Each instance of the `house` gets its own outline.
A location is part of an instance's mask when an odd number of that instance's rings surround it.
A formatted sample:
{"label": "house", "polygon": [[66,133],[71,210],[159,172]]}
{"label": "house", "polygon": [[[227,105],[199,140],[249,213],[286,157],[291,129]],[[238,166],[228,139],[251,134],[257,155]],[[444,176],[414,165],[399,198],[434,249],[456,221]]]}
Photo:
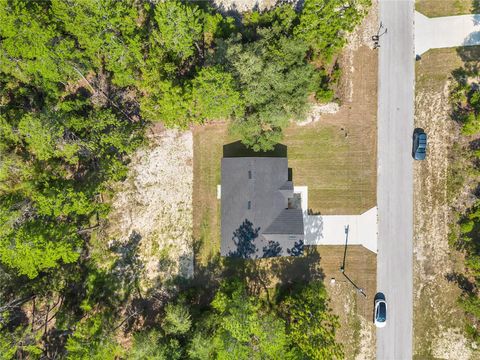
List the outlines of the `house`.
{"label": "house", "polygon": [[248,258],[260,258],[280,256],[297,256],[303,254],[304,234],[304,224],[301,203],[300,194],[294,194],[291,169],[288,168],[288,161],[286,156],[276,157],[263,153],[261,157],[254,153],[253,156],[229,157],[225,150],[221,165],[221,256]]}

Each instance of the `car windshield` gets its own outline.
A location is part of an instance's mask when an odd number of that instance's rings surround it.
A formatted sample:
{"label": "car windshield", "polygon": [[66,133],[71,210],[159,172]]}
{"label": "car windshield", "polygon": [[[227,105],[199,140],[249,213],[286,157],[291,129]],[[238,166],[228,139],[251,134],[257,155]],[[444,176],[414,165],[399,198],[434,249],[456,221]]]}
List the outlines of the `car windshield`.
{"label": "car windshield", "polygon": [[380,302],[377,308],[377,313],[376,315],[377,321],[382,322],[386,321],[386,306],[385,302]]}

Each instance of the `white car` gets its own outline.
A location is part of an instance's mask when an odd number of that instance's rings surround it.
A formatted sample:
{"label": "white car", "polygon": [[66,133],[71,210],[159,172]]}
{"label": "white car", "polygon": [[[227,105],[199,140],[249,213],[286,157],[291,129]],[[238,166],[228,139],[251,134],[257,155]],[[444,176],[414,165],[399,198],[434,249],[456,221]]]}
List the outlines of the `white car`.
{"label": "white car", "polygon": [[381,328],[385,326],[386,325],[387,315],[387,305],[384,294],[382,293],[378,293],[375,295],[375,299],[374,322],[376,327]]}

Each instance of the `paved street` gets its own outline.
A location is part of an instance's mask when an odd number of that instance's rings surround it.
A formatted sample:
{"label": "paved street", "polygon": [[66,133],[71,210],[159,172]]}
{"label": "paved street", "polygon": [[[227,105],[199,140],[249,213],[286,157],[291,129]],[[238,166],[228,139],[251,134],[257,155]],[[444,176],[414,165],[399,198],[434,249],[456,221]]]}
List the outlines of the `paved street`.
{"label": "paved street", "polygon": [[377,289],[385,294],[388,305],[387,327],[377,330],[377,359],[408,360],[412,359],[413,274],[412,269],[413,257],[412,253],[413,229],[413,166],[411,154],[412,142],[414,107],[414,45],[413,40],[414,0],[380,0],[380,19],[389,32],[380,38],[379,60],[378,127],[378,178],[377,191],[379,231],[378,238],[377,273]]}

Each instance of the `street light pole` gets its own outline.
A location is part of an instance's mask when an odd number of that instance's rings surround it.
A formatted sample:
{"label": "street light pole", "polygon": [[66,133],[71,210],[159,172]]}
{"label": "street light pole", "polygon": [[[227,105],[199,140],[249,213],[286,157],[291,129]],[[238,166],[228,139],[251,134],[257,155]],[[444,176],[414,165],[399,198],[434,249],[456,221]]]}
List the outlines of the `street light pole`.
{"label": "street light pole", "polygon": [[355,289],[365,297],[367,297],[367,296],[363,289],[357,286],[345,273],[346,251],[347,252],[348,239],[349,225],[345,226],[345,236],[346,240],[345,243],[343,260],[342,265],[340,268],[340,270],[345,278],[355,287]]}
{"label": "street light pole", "polygon": [[345,266],[346,256],[348,240],[349,226],[350,225],[347,225],[344,227],[345,231],[345,246],[344,251],[343,260],[341,268],[342,273],[344,272]]}

